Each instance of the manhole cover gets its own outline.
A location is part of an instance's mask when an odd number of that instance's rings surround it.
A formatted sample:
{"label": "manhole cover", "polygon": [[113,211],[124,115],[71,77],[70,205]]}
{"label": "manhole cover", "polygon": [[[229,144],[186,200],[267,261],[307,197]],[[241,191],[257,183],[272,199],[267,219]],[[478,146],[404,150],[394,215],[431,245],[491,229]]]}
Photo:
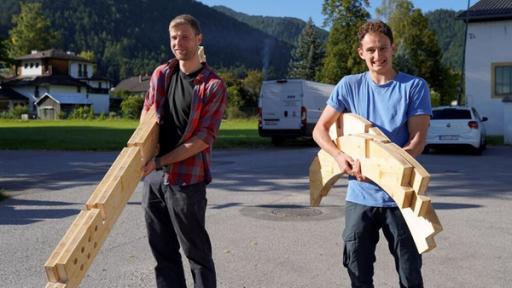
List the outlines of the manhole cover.
{"label": "manhole cover", "polygon": [[344,206],[313,207],[297,205],[263,205],[259,206],[250,206],[241,208],[240,213],[244,216],[258,219],[274,221],[312,221],[325,220],[343,217],[344,213]]}
{"label": "manhole cover", "polygon": [[324,213],[319,209],[307,207],[303,207],[305,208],[277,208],[272,210],[271,213],[277,216],[282,217],[310,217],[322,215]]}

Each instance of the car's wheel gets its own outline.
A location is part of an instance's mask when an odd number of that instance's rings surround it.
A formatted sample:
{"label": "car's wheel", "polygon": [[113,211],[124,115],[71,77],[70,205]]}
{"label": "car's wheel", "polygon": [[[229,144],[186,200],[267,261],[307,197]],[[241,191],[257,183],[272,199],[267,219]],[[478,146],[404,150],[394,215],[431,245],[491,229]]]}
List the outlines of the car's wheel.
{"label": "car's wheel", "polygon": [[487,148],[487,142],[485,136],[483,142],[481,145],[480,150],[483,151]]}
{"label": "car's wheel", "polygon": [[487,145],[486,140],[484,137],[483,140],[480,144],[479,147],[475,148],[472,149],[474,150],[473,153],[475,155],[481,155],[484,150],[485,150]]}

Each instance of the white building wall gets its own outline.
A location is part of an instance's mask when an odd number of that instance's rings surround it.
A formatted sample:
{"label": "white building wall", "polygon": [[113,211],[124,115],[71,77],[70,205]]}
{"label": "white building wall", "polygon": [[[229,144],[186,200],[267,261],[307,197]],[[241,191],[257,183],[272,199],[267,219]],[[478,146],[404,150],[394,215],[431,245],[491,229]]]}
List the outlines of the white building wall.
{"label": "white building wall", "polygon": [[[91,86],[93,88],[98,88],[109,89],[111,88],[110,85],[109,81],[103,80],[88,80],[87,82],[89,86]],[[101,82],[101,86],[100,88],[100,84]]]}
{"label": "white building wall", "polygon": [[21,61],[21,76],[27,77],[32,76],[37,76],[42,75],[43,72],[42,67],[42,61],[40,60],[29,60],[25,61]]}
{"label": "white building wall", "polygon": [[[84,62],[82,62],[70,61],[69,73],[71,77],[76,78],[88,78],[92,77],[93,73],[93,68],[94,68],[92,63]],[[84,66],[87,66],[87,75],[82,74],[82,75],[83,76],[79,76],[79,64],[82,65],[82,73],[84,72]]]}
{"label": "white building wall", "polygon": [[[87,97],[87,88],[85,87],[81,87],[79,93],[76,86],[51,86],[48,93],[53,96],[61,96],[76,97],[83,98]],[[41,94],[40,92],[41,97],[45,93]]]}
{"label": "white building wall", "polygon": [[465,64],[466,76],[465,83],[467,102],[468,106],[473,106],[480,112],[481,116],[487,116],[490,120],[485,123],[488,133],[492,135],[504,135],[504,106],[501,98],[492,98],[492,91],[493,87],[492,78],[492,63],[512,62],[512,24],[512,20],[506,21],[483,22],[471,23],[468,26],[468,33],[465,60]]}
{"label": "white building wall", "polygon": [[[81,87],[81,92],[78,92],[76,86],[39,86],[39,97],[47,93],[53,96],[70,96],[80,98],[87,98],[87,91],[86,87]],[[29,99],[29,111],[32,113],[36,113],[37,109],[33,104],[36,101],[34,93],[36,88],[33,86],[26,86],[24,87],[12,87],[15,91],[23,95]]]}
{"label": "white building wall", "polygon": [[512,145],[512,102],[505,102],[504,105],[504,119],[505,123],[504,128],[504,143],[507,144]]}
{"label": "white building wall", "polygon": [[93,112],[96,114],[105,113],[103,114],[108,114],[109,112],[109,105],[110,103],[108,94],[89,94],[89,100],[91,100],[93,104]]}

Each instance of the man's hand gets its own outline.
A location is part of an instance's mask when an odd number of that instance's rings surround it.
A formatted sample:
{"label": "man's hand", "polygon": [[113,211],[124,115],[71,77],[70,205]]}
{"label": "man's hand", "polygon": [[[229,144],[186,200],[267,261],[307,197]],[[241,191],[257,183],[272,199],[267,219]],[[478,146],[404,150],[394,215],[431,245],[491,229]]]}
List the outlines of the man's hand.
{"label": "man's hand", "polygon": [[341,152],[336,155],[335,159],[339,167],[341,172],[355,177],[359,181],[364,181],[365,179],[361,172],[361,168],[360,161],[358,160],[354,160],[353,158],[346,154],[342,152]]}
{"label": "man's hand", "polygon": [[156,165],[154,159],[152,159],[148,161],[143,168],[143,177],[146,176],[152,172],[156,169]]}

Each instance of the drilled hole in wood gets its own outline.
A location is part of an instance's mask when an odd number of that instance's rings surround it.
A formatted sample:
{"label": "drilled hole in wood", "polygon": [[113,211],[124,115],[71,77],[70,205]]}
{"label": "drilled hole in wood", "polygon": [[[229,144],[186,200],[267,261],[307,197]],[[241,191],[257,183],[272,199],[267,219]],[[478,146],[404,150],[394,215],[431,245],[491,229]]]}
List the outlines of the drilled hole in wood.
{"label": "drilled hole in wood", "polygon": [[91,254],[89,252],[87,255],[87,259],[90,259],[91,258]]}
{"label": "drilled hole in wood", "polygon": [[73,262],[75,266],[77,264],[78,260],[76,257]]}
{"label": "drilled hole in wood", "polygon": [[83,271],[84,267],[84,266],[82,263],[80,266],[80,271]]}
{"label": "drilled hole in wood", "polygon": [[81,247],[81,253],[84,253],[85,249],[85,247]]}
{"label": "drilled hole in wood", "polygon": [[89,244],[92,240],[92,236],[90,235],[89,235],[88,240]]}

